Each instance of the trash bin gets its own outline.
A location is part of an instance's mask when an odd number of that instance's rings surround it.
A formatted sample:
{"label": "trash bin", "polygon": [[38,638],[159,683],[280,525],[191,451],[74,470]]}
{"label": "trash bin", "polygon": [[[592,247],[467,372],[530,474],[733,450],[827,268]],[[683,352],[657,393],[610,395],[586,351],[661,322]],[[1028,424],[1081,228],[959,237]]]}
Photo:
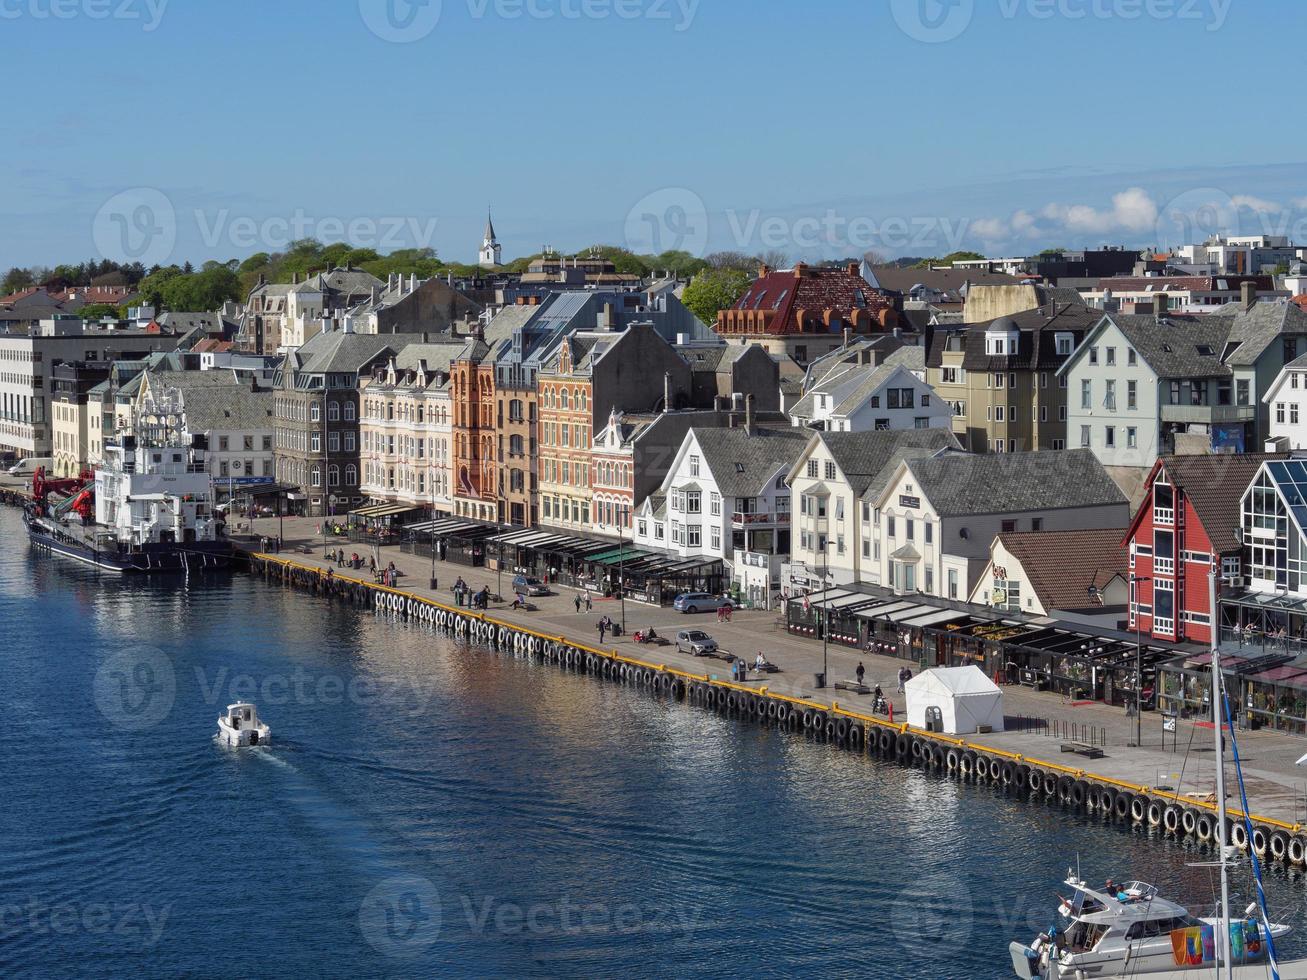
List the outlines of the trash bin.
{"label": "trash bin", "polygon": [[430,577],[430,590],[434,592],[438,590],[438,581],[436,577]]}
{"label": "trash bin", "polygon": [[814,675],[814,686],[819,689],[823,689],[825,686],[825,672],[816,672]]}

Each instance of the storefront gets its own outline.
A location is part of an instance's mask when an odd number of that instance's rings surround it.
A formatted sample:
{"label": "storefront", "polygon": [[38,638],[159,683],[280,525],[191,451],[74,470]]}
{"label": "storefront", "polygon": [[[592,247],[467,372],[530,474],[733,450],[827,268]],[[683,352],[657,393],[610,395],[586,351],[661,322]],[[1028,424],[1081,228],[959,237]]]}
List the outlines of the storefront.
{"label": "storefront", "polygon": [[441,517],[436,519],[411,525],[403,529],[400,550],[430,559],[434,551],[437,560],[479,569],[487,564],[488,543],[502,528],[460,518]]}
{"label": "storefront", "polygon": [[790,600],[787,604],[787,629],[794,634],[910,661],[922,667],[977,665],[988,675],[1012,684],[1023,684],[1076,698],[1123,705],[1132,700],[1139,666],[1147,708],[1159,665],[1174,658],[1180,648],[1150,644],[1137,649],[1132,636],[1114,631],[1089,632],[1085,627],[926,596],[903,597],[871,587],[837,588]]}

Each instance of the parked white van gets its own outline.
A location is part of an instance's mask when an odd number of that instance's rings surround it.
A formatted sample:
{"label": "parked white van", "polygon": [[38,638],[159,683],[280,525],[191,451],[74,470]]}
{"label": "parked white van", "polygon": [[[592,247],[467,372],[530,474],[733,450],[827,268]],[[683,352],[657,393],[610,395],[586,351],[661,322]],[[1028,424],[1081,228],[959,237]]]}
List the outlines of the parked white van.
{"label": "parked white van", "polygon": [[53,469],[54,462],[52,457],[29,457],[20,461],[15,465],[9,468],[8,473],[12,476],[33,476],[39,468],[44,467],[49,471]]}

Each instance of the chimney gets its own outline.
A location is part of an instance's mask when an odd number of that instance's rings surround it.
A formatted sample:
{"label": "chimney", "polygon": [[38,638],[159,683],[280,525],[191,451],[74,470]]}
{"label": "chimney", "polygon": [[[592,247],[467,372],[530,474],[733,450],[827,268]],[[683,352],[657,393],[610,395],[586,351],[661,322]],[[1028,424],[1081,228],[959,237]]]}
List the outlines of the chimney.
{"label": "chimney", "polygon": [[603,308],[598,317],[598,330],[606,332],[610,332],[614,329],[616,324],[615,307],[613,303],[609,302],[604,304]]}
{"label": "chimney", "polygon": [[1154,301],[1154,306],[1155,316],[1159,319],[1164,319],[1167,315],[1169,311],[1169,296],[1165,293],[1160,293],[1155,296]]}
{"label": "chimney", "polygon": [[860,275],[860,268],[859,263],[851,262],[846,266],[846,271],[851,275],[856,277]]}
{"label": "chimney", "polygon": [[409,291],[412,292],[416,290],[417,286],[417,277],[415,273],[411,273],[409,281]]}
{"label": "chimney", "polygon": [[381,292],[381,286],[374,285],[371,290],[371,299],[374,304],[380,300]]}
{"label": "chimney", "polygon": [[751,393],[745,397],[745,431],[748,436],[752,436],[755,434],[754,425],[754,395]]}
{"label": "chimney", "polygon": [[1241,285],[1241,291],[1242,303],[1245,310],[1250,310],[1257,302],[1257,287],[1255,282],[1251,281],[1244,281]]}
{"label": "chimney", "polygon": [[759,266],[759,278],[763,278],[770,274],[772,270],[767,264],[764,263]]}
{"label": "chimney", "polygon": [[851,344],[851,328],[846,325],[843,330],[843,347],[847,349]]}
{"label": "chimney", "polygon": [[670,371],[664,372],[664,412],[672,412],[673,406],[672,377]]}

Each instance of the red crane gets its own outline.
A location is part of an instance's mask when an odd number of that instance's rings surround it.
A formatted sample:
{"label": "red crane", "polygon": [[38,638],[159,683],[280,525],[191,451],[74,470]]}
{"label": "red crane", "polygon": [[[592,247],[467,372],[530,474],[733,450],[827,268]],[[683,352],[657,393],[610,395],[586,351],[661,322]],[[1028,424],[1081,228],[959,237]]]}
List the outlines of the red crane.
{"label": "red crane", "polygon": [[61,494],[71,499],[71,504],[66,500],[57,505],[60,511],[73,510],[86,520],[92,520],[94,515],[93,505],[94,497],[94,472],[84,467],[77,477],[58,479],[47,479],[45,467],[39,467],[33,476],[32,483],[32,497],[34,502],[42,512],[49,511],[45,499],[51,494]]}

